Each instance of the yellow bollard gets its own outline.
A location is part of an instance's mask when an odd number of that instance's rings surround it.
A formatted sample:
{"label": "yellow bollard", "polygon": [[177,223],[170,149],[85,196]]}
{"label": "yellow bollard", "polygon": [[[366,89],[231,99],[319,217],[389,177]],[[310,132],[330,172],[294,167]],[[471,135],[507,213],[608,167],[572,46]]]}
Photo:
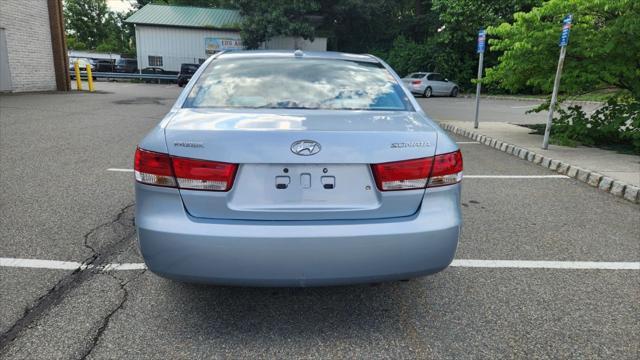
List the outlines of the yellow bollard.
{"label": "yellow bollard", "polygon": [[82,86],[80,74],[79,62],[77,59],[74,63],[74,67],[76,80],[77,90],[80,91],[82,90]]}
{"label": "yellow bollard", "polygon": [[94,87],[92,74],[91,65],[87,64],[86,66],[86,70],[88,83],[88,87],[90,92],[94,92]]}

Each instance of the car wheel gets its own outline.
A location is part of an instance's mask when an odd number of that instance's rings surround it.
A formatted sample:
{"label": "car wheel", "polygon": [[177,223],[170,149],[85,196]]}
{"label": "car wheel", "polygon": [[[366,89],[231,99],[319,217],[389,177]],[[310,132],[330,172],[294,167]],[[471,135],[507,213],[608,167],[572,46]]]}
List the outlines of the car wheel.
{"label": "car wheel", "polygon": [[458,93],[458,91],[459,91],[457,87],[454,87],[451,92],[450,96],[453,97],[457,97]]}
{"label": "car wheel", "polygon": [[429,87],[427,87],[424,92],[423,95],[426,98],[430,98],[432,95],[432,89]]}

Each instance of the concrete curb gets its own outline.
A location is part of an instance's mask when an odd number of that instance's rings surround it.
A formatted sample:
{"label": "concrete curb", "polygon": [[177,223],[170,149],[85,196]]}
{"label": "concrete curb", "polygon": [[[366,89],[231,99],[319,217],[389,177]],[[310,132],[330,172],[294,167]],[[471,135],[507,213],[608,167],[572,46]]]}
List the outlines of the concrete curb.
{"label": "concrete curb", "polygon": [[444,123],[440,123],[441,127],[456,134],[464,136],[501,151],[518,157],[522,159],[547,168],[585,183],[593,187],[636,204],[640,204],[640,187],[628,184],[603,175],[595,171],[585,169],[539,154],[527,149],[511,144],[450,124]]}
{"label": "concrete curb", "polygon": [[[543,98],[530,98],[513,96],[505,95],[481,95],[481,99],[505,100],[526,101],[539,101],[543,102],[549,99]],[[565,99],[564,103],[578,104],[589,105],[601,105],[605,103],[605,101],[595,101],[581,100],[577,100]],[[475,98],[475,94],[460,94],[459,96],[463,98]]]}

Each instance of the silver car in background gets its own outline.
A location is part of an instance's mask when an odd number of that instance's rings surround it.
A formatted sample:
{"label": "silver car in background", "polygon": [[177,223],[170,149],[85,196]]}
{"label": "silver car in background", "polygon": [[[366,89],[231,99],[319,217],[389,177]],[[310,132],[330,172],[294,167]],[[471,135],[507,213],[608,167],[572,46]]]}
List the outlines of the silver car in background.
{"label": "silver car in background", "polygon": [[459,90],[459,88],[457,84],[448,80],[438,73],[419,72],[417,73],[411,73],[402,79],[403,82],[411,92],[428,98],[435,95],[457,97]]}
{"label": "silver car in background", "polygon": [[297,52],[248,51],[224,52],[209,58],[193,76],[169,113],[140,143],[135,155],[136,224],[139,248],[149,269],[160,276],[182,281],[251,286],[318,286],[406,279],[444,270],[454,258],[461,227],[460,194],[462,175],[462,158],[458,145],[427,117],[411,94],[401,85],[399,77],[383,62],[374,56],[324,52]]}

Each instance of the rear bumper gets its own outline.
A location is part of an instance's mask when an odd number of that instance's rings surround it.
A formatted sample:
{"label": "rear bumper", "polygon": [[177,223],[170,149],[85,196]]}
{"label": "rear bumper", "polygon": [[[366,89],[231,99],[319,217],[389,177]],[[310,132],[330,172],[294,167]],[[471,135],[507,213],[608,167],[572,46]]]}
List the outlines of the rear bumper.
{"label": "rear bumper", "polygon": [[426,88],[426,85],[420,85],[416,86],[410,85],[409,88],[412,94],[423,94]]}
{"label": "rear bumper", "polygon": [[136,184],[136,223],[140,250],[149,269],[160,276],[183,281],[202,282],[225,285],[258,286],[314,286],[347,284],[404,279],[437,272],[447,267],[453,259],[457,246],[461,221],[459,203],[460,185],[427,190],[421,209],[410,217],[379,220],[321,221],[260,221],[204,220],[191,217],[185,210],[177,190]]}

